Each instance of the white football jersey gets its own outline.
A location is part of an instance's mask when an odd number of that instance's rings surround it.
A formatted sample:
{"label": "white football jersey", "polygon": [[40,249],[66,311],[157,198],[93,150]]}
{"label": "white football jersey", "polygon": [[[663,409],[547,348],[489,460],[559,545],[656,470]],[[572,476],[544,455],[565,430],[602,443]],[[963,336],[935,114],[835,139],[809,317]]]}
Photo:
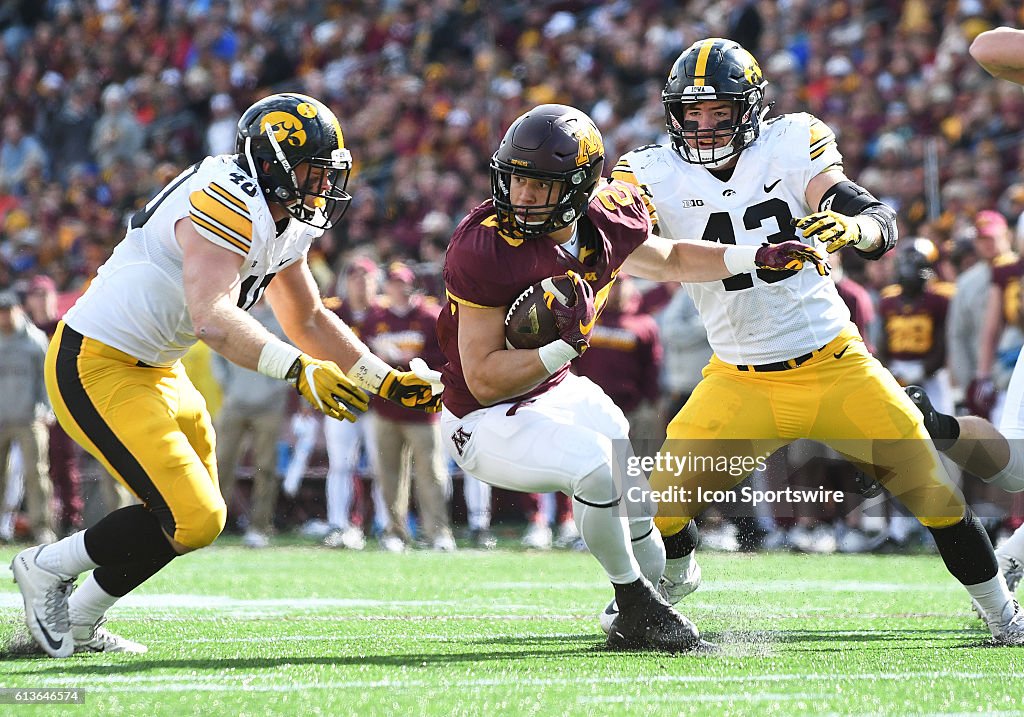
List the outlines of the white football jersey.
{"label": "white football jersey", "polygon": [[[811,178],[831,167],[841,167],[842,161],[832,131],[823,122],[806,113],[782,115],[762,123],[760,137],[742,152],[729,180],[721,181],[706,168],[686,162],[672,146],[658,145],[643,147],[623,155],[611,176],[642,186],[657,218],[657,234],[672,239],[695,239],[752,246],[802,238],[792,226],[792,221],[818,210],[807,206],[804,192]],[[779,272],[764,270],[733,276],[723,281],[683,284],[695,303],[705,325],[712,348],[723,361],[734,364],[764,364],[796,358],[825,345],[849,325],[850,315],[832,280],[805,266],[804,270]]]}
{"label": "white football jersey", "polygon": [[274,274],[304,257],[314,239],[324,232],[293,219],[279,236],[267,204],[253,178],[235,163],[231,155],[211,156],[184,171],[148,203],[145,208],[132,217],[126,236],[115,248],[85,292],[63,318],[73,330],[125,352],[152,366],[170,366],[197,341],[185,301],[183,281],[183,252],[173,232],[177,221],[188,216],[200,236],[245,258],[239,272],[241,283],[239,306],[247,311],[259,300]]}

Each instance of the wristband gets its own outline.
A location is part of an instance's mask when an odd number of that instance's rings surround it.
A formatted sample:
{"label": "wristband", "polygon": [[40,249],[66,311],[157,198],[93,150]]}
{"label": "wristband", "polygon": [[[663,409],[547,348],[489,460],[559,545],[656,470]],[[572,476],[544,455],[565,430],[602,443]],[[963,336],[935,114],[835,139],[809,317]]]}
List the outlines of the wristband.
{"label": "wristband", "polygon": [[358,386],[377,395],[381,386],[387,375],[394,370],[390,365],[372,353],[368,353],[361,356],[347,373],[348,377]]}
{"label": "wristband", "polygon": [[538,348],[540,360],[549,374],[552,374],[579,355],[573,346],[562,339],[559,339]]}
{"label": "wristband", "polygon": [[756,269],[756,253],[760,247],[750,246],[727,246],[723,254],[723,260],[727,269],[734,275],[748,273]]}
{"label": "wristband", "polygon": [[299,349],[277,339],[273,339],[265,343],[260,353],[257,368],[258,372],[276,379],[285,380],[288,376],[289,370],[302,353]]}

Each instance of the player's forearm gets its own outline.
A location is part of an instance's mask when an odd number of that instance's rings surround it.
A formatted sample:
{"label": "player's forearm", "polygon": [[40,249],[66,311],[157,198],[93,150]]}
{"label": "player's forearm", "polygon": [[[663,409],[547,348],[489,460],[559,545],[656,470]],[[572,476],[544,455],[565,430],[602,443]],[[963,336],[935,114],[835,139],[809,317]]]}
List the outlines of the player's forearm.
{"label": "player's forearm", "polygon": [[363,343],[345,323],[332,312],[321,306],[312,313],[305,322],[284,327],[289,339],[304,352],[321,359],[333,361],[343,370],[348,372],[359,358],[370,353],[370,349]]}
{"label": "player's forearm", "polygon": [[245,312],[224,300],[191,311],[194,332],[198,339],[204,342],[214,351],[235,364],[251,370],[257,370],[259,358],[263,348],[268,342],[281,342],[258,322]]}
{"label": "player's forearm", "polygon": [[[622,266],[622,270],[636,277],[665,282],[699,283],[724,279],[738,272],[729,270],[726,264],[726,246],[709,242],[692,240],[669,240],[653,236],[647,243],[633,252]],[[753,256],[751,252],[748,268],[743,271],[754,271]]]}
{"label": "player's forearm", "polygon": [[467,386],[480,405],[489,406],[529,392],[545,380],[551,373],[542,363],[539,349],[510,349],[493,351],[467,368],[465,360],[464,367]]}

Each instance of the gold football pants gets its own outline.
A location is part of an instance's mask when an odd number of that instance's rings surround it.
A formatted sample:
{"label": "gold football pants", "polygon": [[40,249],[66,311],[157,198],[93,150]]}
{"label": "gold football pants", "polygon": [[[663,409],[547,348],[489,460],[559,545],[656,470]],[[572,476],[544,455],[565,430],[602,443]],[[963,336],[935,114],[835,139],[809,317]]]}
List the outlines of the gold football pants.
{"label": "gold football pants", "polygon": [[[765,457],[800,437],[826,443],[885,486],[925,526],[942,529],[961,521],[966,506],[961,492],[943,468],[924,427],[920,413],[890,373],[867,350],[857,332],[849,328],[794,369],[766,372],[743,370],[712,357],[694,393],[668,426],[662,453],[678,457],[711,456],[738,464],[744,458]],[[749,471],[727,471],[713,461],[676,461],[671,468],[663,466],[651,474],[650,485],[658,495],[670,495],[678,500],[660,503],[656,523],[664,535],[676,534],[707,506],[707,492],[729,490],[745,479]]]}
{"label": "gold football pants", "polygon": [[64,430],[158,517],[165,533],[189,548],[199,548],[211,544],[222,530],[227,512],[218,486],[213,426],[203,398],[189,380],[179,361],[169,368],[147,366],[125,353],[76,332],[61,321],[48,350],[45,368],[46,387],[57,418]]}

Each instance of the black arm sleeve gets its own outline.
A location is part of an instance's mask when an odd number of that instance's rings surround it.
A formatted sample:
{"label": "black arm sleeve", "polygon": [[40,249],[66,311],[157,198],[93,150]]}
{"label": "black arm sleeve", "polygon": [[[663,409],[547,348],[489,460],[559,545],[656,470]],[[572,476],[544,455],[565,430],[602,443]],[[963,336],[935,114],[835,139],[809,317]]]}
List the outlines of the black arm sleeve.
{"label": "black arm sleeve", "polygon": [[830,210],[846,216],[868,216],[880,225],[882,242],[878,248],[870,252],[865,252],[855,247],[855,251],[865,259],[876,260],[896,246],[898,235],[895,211],[887,205],[881,202],[865,189],[850,181],[844,180],[836,184],[824,193],[819,204],[819,211]]}

